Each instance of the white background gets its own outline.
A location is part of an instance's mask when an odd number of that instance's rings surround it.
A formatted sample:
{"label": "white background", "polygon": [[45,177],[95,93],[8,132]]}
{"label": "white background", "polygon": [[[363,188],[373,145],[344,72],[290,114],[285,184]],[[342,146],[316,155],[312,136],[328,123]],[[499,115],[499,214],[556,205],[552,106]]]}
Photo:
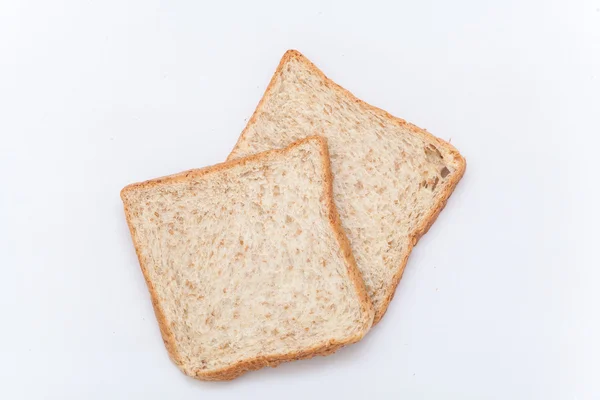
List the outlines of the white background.
{"label": "white background", "polygon": [[[446,399],[600,399],[600,286],[598,181],[600,174],[600,1],[371,1],[220,2],[180,1],[0,1],[0,298],[0,399],[239,399],[250,395],[260,399],[367,398]],[[282,54],[289,48],[299,49],[328,75],[361,98],[449,140],[467,157],[467,173],[434,226],[415,249],[386,317],[359,343],[335,354],[250,373],[230,383],[200,383],[184,376],[167,358],[124,219],[119,190],[128,183],[224,161],[259,100]]]}

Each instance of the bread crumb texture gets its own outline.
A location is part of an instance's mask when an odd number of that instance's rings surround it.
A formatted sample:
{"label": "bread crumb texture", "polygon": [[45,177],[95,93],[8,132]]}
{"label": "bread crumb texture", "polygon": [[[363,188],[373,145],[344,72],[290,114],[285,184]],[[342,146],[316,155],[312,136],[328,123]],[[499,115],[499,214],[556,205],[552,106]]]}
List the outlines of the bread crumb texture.
{"label": "bread crumb texture", "polygon": [[327,138],[334,181],[333,189],[335,201],[359,268],[376,311],[376,322],[382,317],[394,293],[413,245],[434,221],[465,171],[465,160],[453,146],[417,127],[363,102],[330,80],[298,51],[290,50],[284,56],[264,96],[229,157],[233,159],[274,148],[280,148],[309,135],[321,135]]}
{"label": "bread crumb texture", "polygon": [[303,141],[284,151],[269,152],[254,158],[172,176],[129,186],[122,191],[128,221],[141,266],[149,286],[165,342],[172,358],[187,375],[202,379],[230,379],[246,371],[292,359],[330,353],[340,346],[360,339],[371,326],[373,313],[363,288],[363,300],[359,289],[363,283],[352,280],[352,273],[359,275],[353,260],[342,247],[336,230],[327,171],[327,149],[322,138]]}

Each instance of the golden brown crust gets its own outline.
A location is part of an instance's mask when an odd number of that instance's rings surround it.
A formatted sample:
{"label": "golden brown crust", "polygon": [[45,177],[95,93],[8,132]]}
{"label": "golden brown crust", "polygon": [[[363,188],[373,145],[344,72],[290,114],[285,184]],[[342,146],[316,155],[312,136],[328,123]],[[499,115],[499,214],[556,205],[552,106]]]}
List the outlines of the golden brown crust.
{"label": "golden brown crust", "polygon": [[145,265],[141,256],[141,252],[139,248],[139,244],[136,240],[135,229],[132,224],[131,221],[130,211],[123,196],[125,188],[121,192],[121,197],[123,201],[126,218],[138,260],[151,297],[152,304],[164,343],[170,358],[173,362],[179,366],[181,366],[181,359],[177,351],[175,343],[175,339],[171,331],[169,330],[165,315],[160,306],[157,294],[150,279]]}
{"label": "golden brown crust", "polygon": [[423,137],[429,141],[435,141],[451,153],[457,166],[445,190],[440,196],[439,201],[424,219],[422,224],[418,227],[411,238],[407,252],[393,279],[386,295],[385,300],[375,312],[374,325],[378,323],[386,312],[401,278],[410,253],[422,235],[426,233],[444,207],[449,197],[464,174],[467,162],[451,144],[431,134],[425,130],[400,118],[393,116],[386,111],[371,105],[359,99],[346,89],[342,87],[329,78],[314,64],[297,50],[288,50],[282,58],[256,109],[241,134],[234,148],[227,159],[229,160],[233,157],[238,146],[244,138],[249,128],[255,121],[264,102],[274,86],[277,78],[283,71],[284,66],[289,60],[294,58],[308,66],[311,71],[319,76],[332,88],[343,94],[355,102],[372,111],[400,125],[407,127],[413,132]]}
{"label": "golden brown crust", "polygon": [[304,58],[300,53],[295,50],[288,50],[281,59],[279,64],[276,69],[265,91],[253,113],[246,126],[240,135],[231,153],[227,156],[227,162],[231,159],[235,151],[238,147],[245,135],[249,127],[254,124],[258,116],[258,114],[263,104],[266,100],[267,96],[270,92],[275,84],[278,76],[282,73],[284,65],[288,62],[291,57],[296,53]]}
{"label": "golden brown crust", "polygon": [[[343,230],[333,199],[333,177],[331,172],[326,139],[318,136],[310,136],[291,144],[286,148],[267,151],[244,158],[219,164],[201,169],[191,170],[168,176],[126,186],[121,192],[121,197],[124,203],[125,213],[140,265],[151,295],[152,302],[163,339],[170,357],[177,366],[186,374],[194,378],[202,380],[231,380],[249,371],[255,370],[268,366],[275,367],[283,362],[308,358],[320,355],[328,355],[349,344],[355,343],[361,339],[371,326],[374,316],[374,310],[351,251],[349,242]],[[222,369],[213,371],[191,370],[186,367],[178,353],[175,340],[160,306],[157,295],[149,278],[136,240],[135,229],[132,225],[125,195],[128,191],[138,188],[150,187],[169,182],[183,181],[193,176],[196,177],[229,168],[236,165],[259,161],[278,155],[284,154],[296,147],[312,140],[318,141],[321,147],[321,155],[324,168],[324,181],[326,196],[325,200],[328,206],[329,212],[328,219],[342,250],[346,263],[349,276],[353,283],[359,299],[362,313],[367,315],[365,321],[359,334],[342,341],[330,340],[314,347],[300,352],[262,357],[242,361]]]}
{"label": "golden brown crust", "polygon": [[189,373],[183,370],[187,375],[200,380],[211,381],[224,381],[234,379],[245,373],[267,367],[275,368],[282,363],[297,360],[312,358],[316,356],[324,356],[332,354],[341,348],[360,339],[359,337],[357,340],[343,342],[331,341],[322,345],[306,350],[299,352],[281,355],[274,355],[266,357],[259,357],[252,359],[243,361],[228,367],[219,370],[211,371],[207,373],[198,371]]}
{"label": "golden brown crust", "polygon": [[446,189],[442,194],[439,201],[426,217],[421,225],[417,229],[409,241],[409,247],[402,261],[398,270],[394,276],[390,287],[380,310],[375,316],[374,325],[378,323],[384,315],[390,303],[394,296],[397,287],[401,279],[410,254],[420,238],[426,233],[433,224],[445,206],[449,197],[464,174],[466,167],[466,162],[462,156],[458,155],[460,158],[458,163],[458,167],[453,176],[451,181]]}

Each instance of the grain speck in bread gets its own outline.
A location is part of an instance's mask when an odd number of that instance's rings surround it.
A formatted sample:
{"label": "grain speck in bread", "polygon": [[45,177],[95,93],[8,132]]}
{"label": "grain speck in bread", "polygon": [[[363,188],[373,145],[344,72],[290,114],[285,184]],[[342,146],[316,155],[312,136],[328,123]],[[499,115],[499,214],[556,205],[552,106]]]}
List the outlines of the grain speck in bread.
{"label": "grain speck in bread", "polygon": [[311,136],[282,150],[270,151],[235,161],[127,186],[121,193],[127,219],[142,271],[146,280],[164,341],[171,358],[186,375],[205,380],[230,380],[245,372],[285,361],[332,353],[341,346],[358,341],[370,329],[374,313],[333,204],[331,175],[326,139]]}
{"label": "grain speck in bread", "polygon": [[414,245],[433,223],[465,171],[465,160],[452,145],[405,121],[361,101],[326,77],[317,67],[296,50],[289,50],[283,57],[262,99],[228,159],[234,159],[270,149],[280,148],[309,135],[318,134],[327,137],[334,180],[334,198],[358,265],[375,308],[375,322],[379,321],[384,314],[400,280],[409,255]]}

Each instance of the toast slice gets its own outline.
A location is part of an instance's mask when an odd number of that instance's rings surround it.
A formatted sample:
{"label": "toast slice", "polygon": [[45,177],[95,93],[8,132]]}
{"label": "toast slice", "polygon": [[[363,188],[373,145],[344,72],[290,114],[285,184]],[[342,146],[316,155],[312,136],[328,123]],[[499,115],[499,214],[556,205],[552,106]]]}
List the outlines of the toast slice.
{"label": "toast slice", "polygon": [[171,358],[185,374],[202,380],[229,380],[247,371],[296,359],[328,354],[363,337],[372,324],[374,313],[332,200],[332,181],[326,140],[319,137],[309,137],[281,150],[270,151],[235,161],[127,186],[121,192],[128,224],[141,267],[148,286],[165,345]]}
{"label": "toast slice", "polygon": [[421,129],[360,100],[325,76],[321,71],[299,52],[290,49],[283,57],[264,95],[230,155],[229,160],[275,148],[281,148],[308,135],[321,135],[327,138],[334,181],[334,198],[358,265],[375,308],[375,324],[382,318],[393,296],[412,248],[433,223],[465,171],[466,164],[464,159],[453,146]]}

